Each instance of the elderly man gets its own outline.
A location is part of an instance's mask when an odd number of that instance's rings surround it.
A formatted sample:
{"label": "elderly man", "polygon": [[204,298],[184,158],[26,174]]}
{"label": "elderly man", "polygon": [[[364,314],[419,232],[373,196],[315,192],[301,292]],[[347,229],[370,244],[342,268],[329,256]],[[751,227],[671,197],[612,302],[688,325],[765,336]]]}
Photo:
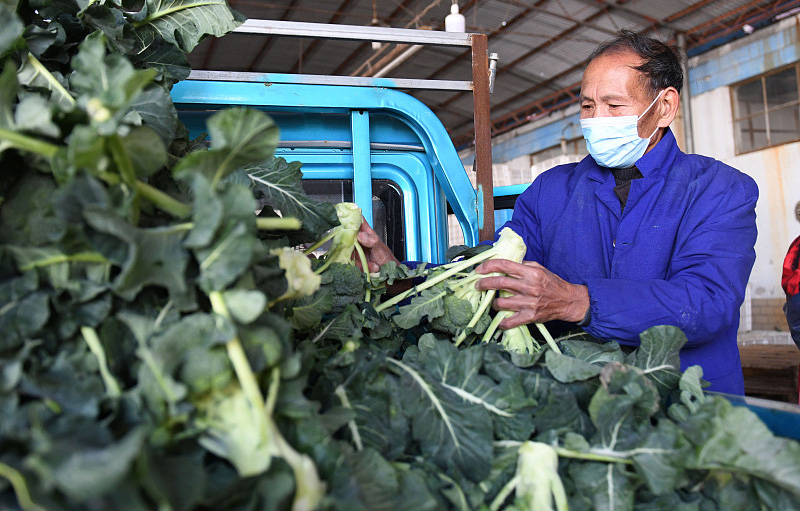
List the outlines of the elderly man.
{"label": "elderly man", "polygon": [[[678,112],[683,75],[677,55],[662,42],[623,30],[617,38],[601,46],[591,55],[581,83],[581,125],[590,155],[578,163],[557,166],[540,175],[516,202],[512,219],[506,224],[523,237],[529,250],[522,265],[505,260],[488,260],[477,269],[482,273],[500,272],[506,276],[489,276],[477,282],[478,289],[504,289],[513,295],[495,300],[494,307],[516,312],[500,324],[503,329],[523,324],[556,320],[574,323],[596,338],[637,346],[639,333],[655,325],[676,325],[689,339],[681,353],[682,366],[701,365],[711,390],[739,394],[745,390],[736,340],[740,306],[755,258],[757,185],[750,177],[714,159],[681,152],[669,127]],[[394,258],[366,225],[358,238],[369,249],[371,261],[379,265]]]}

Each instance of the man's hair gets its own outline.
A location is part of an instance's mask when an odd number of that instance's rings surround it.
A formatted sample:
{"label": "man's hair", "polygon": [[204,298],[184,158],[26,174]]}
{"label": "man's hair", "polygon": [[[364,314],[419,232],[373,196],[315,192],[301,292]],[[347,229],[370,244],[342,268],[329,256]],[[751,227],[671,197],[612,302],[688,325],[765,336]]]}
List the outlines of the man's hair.
{"label": "man's hair", "polygon": [[617,53],[633,52],[644,60],[643,64],[634,68],[644,74],[646,88],[653,98],[659,92],[668,87],[674,87],[680,94],[683,83],[683,71],[677,54],[666,44],[656,39],[628,30],[621,30],[614,39],[603,44],[594,50],[588,59],[589,63],[601,55]]}

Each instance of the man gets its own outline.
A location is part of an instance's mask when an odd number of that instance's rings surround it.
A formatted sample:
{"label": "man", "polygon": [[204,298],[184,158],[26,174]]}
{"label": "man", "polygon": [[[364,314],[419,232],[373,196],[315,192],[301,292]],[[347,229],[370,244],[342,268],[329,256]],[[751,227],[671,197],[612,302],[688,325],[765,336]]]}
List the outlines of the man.
{"label": "man", "polygon": [[[616,39],[601,46],[591,55],[581,83],[581,125],[590,155],[578,163],[557,166],[539,176],[517,200],[512,219],[506,224],[522,236],[529,250],[522,265],[505,260],[488,260],[477,269],[482,273],[500,272],[506,275],[486,277],[475,285],[480,289],[505,289],[513,295],[495,300],[494,307],[516,312],[501,323],[501,329],[534,322],[558,320],[575,323],[596,338],[637,346],[639,333],[652,326],[668,324],[680,327],[689,340],[681,352],[682,368],[700,364],[712,390],[742,395],[744,388],[736,338],[740,306],[755,258],[757,185],[751,178],[714,159],[681,153],[669,128],[678,111],[683,75],[678,58],[664,43],[624,30]],[[370,259],[380,265],[392,258],[366,227],[358,239],[370,249]]]}

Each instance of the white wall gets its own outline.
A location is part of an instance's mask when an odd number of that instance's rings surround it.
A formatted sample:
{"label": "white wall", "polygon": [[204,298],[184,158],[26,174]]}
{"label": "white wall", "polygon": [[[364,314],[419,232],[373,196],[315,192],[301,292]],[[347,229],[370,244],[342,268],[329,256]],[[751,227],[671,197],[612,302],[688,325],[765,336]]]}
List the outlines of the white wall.
{"label": "white wall", "polygon": [[791,241],[800,234],[800,224],[795,220],[794,206],[800,199],[800,143],[787,144],[761,151],[735,156],[734,131],[732,120],[730,90],[729,86],[722,86],[692,98],[692,110],[695,152],[716,158],[744,172],[754,178],[759,188],[759,200],[756,208],[758,232],[756,247],[756,260],[750,282],[751,298],[783,298],[784,294],[780,284],[782,262]]}

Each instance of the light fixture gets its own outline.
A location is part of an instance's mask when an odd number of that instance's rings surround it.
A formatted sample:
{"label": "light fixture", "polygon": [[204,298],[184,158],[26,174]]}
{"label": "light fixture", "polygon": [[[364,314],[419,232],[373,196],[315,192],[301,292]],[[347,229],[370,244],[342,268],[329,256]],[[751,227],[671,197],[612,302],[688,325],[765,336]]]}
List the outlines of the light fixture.
{"label": "light fixture", "polygon": [[450,13],[445,19],[445,32],[456,32],[465,33],[465,17],[459,13],[459,8],[456,0],[453,0]]}
{"label": "light fixture", "polygon": [[[372,5],[373,3],[373,17],[371,21],[371,26],[379,26],[379,21],[378,17],[377,10],[376,0],[373,0]],[[379,50],[382,46],[382,43],[377,41],[372,41],[371,44],[372,50],[375,51]]]}

